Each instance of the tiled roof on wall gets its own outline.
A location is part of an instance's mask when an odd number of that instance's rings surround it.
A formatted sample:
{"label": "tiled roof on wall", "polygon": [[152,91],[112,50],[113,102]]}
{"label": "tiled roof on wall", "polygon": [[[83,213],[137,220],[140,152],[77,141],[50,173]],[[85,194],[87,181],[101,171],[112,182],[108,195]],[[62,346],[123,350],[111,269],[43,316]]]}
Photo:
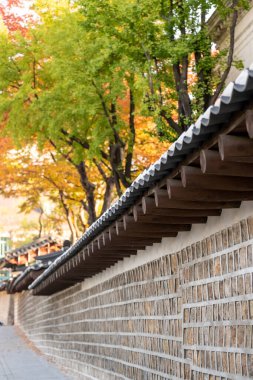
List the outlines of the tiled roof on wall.
{"label": "tiled roof on wall", "polygon": [[[200,150],[214,136],[220,133],[231,133],[223,130],[232,122],[234,116],[238,115],[242,110],[245,117],[245,107],[251,107],[250,102],[253,98],[253,64],[250,68],[243,70],[236,80],[228,85],[214,105],[209,107],[203,115],[199,117],[196,123],[190,126],[188,130],[180,136],[160,158],[140,175],[117,201],[94,223],[90,226],[82,237],[62,255],[52,263],[46,271],[33,282],[30,288],[34,289],[50,276],[65,263],[94,241],[102,232],[110,227],[116,221],[120,218],[146,194],[157,184],[164,179],[169,177],[178,179],[180,172],[180,164],[187,165],[191,162],[186,162],[186,159],[191,156],[195,151],[199,160]],[[212,143],[217,144],[217,140]],[[252,194],[248,194],[249,199]],[[229,129],[233,130],[233,126]],[[177,172],[175,168],[179,168]],[[222,208],[222,203],[219,207]]]}
{"label": "tiled roof on wall", "polygon": [[16,257],[19,255],[26,254],[29,250],[38,248],[50,243],[55,243],[55,239],[54,241],[51,237],[44,237],[35,240],[30,243],[24,245],[15,249],[9,250],[11,251],[6,252],[6,257],[9,258]]}

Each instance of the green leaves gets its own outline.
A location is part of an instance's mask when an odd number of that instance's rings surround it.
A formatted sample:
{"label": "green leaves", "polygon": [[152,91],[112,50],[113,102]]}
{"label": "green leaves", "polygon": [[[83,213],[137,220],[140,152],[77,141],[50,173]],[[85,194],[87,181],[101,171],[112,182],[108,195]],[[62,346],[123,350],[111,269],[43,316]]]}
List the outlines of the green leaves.
{"label": "green leaves", "polygon": [[[213,8],[217,8],[222,18],[229,20],[234,11],[233,7],[220,0],[189,0],[185,1],[157,0],[79,0],[79,2],[39,0],[35,8],[39,16],[39,22],[28,30],[26,34],[14,34],[10,37],[5,32],[0,35],[0,117],[7,130],[19,145],[37,143],[41,151],[49,146],[66,160],[82,174],[88,175],[80,180],[88,198],[92,200],[92,220],[94,220],[95,208],[93,200],[94,194],[88,193],[90,188],[97,189],[96,199],[101,199],[109,182],[116,186],[118,196],[130,184],[131,175],[136,176],[158,149],[145,147],[148,142],[166,141],[164,148],[189,126],[212,101],[217,84],[221,89],[226,79],[215,69],[217,62],[225,74],[230,64],[227,59],[231,47],[222,52],[214,52],[212,41],[207,24],[207,19]],[[112,191],[110,195],[105,206],[108,206]],[[104,206],[99,205],[99,209],[103,210]]]}

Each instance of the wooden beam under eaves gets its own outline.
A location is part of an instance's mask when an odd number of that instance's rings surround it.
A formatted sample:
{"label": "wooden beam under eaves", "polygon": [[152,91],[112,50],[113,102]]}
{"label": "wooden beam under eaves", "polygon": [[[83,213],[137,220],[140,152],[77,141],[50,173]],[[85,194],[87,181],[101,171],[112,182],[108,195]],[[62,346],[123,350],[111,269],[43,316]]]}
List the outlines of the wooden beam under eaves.
{"label": "wooden beam under eaves", "polygon": [[222,160],[227,161],[246,162],[253,163],[253,140],[246,137],[242,137],[229,135],[220,135],[218,139],[218,144],[220,155]]}
{"label": "wooden beam under eaves", "polygon": [[170,209],[172,208],[185,210],[189,209],[194,210],[194,209],[199,210],[215,209],[230,208],[236,208],[240,207],[240,202],[217,202],[183,201],[175,201],[163,198],[164,199],[157,197],[155,204],[154,199],[147,197],[143,197],[142,200],[143,213],[150,212],[156,207],[162,208],[166,208]]}
{"label": "wooden beam under eaves", "polygon": [[253,191],[253,178],[245,177],[220,176],[216,175],[208,174],[203,174],[201,170],[197,168],[188,166],[183,166],[181,169],[181,173],[182,183],[184,187],[191,187],[204,189],[215,190],[238,191]]}
{"label": "wooden beam under eaves", "polygon": [[154,206],[154,208],[150,210],[147,210],[147,212],[144,212],[143,207],[139,205],[132,207],[133,215],[136,221],[141,217],[151,216],[174,217],[180,217],[184,216],[191,217],[200,217],[215,216],[219,216],[221,213],[221,209],[186,209],[188,210],[180,209],[164,209],[158,208]]}
{"label": "wooden beam under eaves", "polygon": [[216,151],[208,150],[202,150],[200,153],[200,164],[202,173],[207,174],[213,174],[221,176],[228,176],[249,177],[253,177],[253,163],[240,162],[232,161],[227,161],[221,160],[220,154]]}
{"label": "wooden beam under eaves", "polygon": [[221,202],[230,201],[253,200],[253,192],[247,191],[233,191],[215,190],[217,191],[206,189],[202,189],[198,187],[184,187],[181,181],[168,179],[167,184],[167,190],[162,190],[168,194],[168,198],[173,200],[190,201],[212,202],[214,201]]}
{"label": "wooden beam under eaves", "polygon": [[187,231],[189,230],[190,226],[189,224],[178,224],[178,225],[174,223],[172,224],[162,224],[134,222],[133,223],[129,222],[131,223],[125,223],[123,227],[116,224],[117,228],[116,227],[117,234],[119,234],[123,232],[136,233],[147,233],[151,235],[151,237],[153,233],[158,233],[160,234],[168,232]]}
{"label": "wooden beam under eaves", "polygon": [[206,223],[208,217],[204,216],[187,216],[181,215],[183,216],[164,216],[148,214],[149,215],[144,215],[140,213],[138,215],[138,213],[133,217],[135,222],[140,221],[138,222],[144,223],[165,224],[169,224],[167,225],[174,224],[181,224]]}
{"label": "wooden beam under eaves", "polygon": [[153,237],[148,235],[146,236],[136,236],[132,235],[131,239],[125,239],[124,237],[120,236],[116,233],[116,229],[110,228],[109,234],[110,244],[112,244],[115,246],[119,245],[120,246],[124,245],[130,247],[136,247],[136,248],[140,247],[144,245],[145,246],[153,245],[154,242],[160,242],[161,239],[158,237]]}
{"label": "wooden beam under eaves", "polygon": [[247,110],[246,113],[246,127],[248,134],[251,139],[253,139],[253,110]]}

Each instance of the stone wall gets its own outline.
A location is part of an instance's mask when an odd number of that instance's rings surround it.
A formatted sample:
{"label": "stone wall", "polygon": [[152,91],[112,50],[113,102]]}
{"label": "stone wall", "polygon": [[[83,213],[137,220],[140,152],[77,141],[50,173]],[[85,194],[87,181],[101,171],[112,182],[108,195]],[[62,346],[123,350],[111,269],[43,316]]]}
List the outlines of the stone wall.
{"label": "stone wall", "polygon": [[14,303],[13,296],[10,295],[5,292],[6,291],[1,291],[0,294],[0,322],[1,322],[5,325],[9,325],[13,324]]}
{"label": "stone wall", "polygon": [[30,338],[45,354],[53,357],[58,363],[71,370],[73,374],[83,379],[131,379],[138,380],[185,379],[253,379],[253,333],[252,329],[253,307],[252,277],[253,267],[252,245],[253,241],[253,217],[247,217],[212,234],[192,243],[174,253],[167,244],[156,245],[158,258],[143,264],[113,276],[108,276],[108,271],[97,276],[96,281],[88,280],[69,289],[49,297],[34,297],[27,292],[17,296],[16,303],[16,314],[17,322]]}

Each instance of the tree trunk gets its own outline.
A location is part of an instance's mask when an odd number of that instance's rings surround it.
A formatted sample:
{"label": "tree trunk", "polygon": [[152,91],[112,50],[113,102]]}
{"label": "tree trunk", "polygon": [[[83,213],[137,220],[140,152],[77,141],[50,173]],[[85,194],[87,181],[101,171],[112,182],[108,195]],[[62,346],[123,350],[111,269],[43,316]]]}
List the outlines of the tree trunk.
{"label": "tree trunk", "polygon": [[80,178],[81,184],[85,192],[86,196],[87,206],[88,220],[88,224],[90,225],[96,220],[95,201],[94,190],[95,192],[95,185],[89,181],[86,170],[84,162],[79,163],[81,164],[76,165]]}

